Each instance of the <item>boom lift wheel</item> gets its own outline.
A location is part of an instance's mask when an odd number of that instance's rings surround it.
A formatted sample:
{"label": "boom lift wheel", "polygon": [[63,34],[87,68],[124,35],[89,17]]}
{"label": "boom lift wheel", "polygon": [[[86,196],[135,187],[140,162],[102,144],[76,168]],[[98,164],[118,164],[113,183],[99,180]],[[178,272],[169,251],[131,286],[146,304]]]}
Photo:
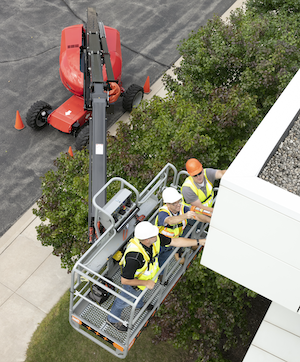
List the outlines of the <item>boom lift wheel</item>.
{"label": "boom lift wheel", "polygon": [[143,87],[140,86],[135,84],[132,84],[123,95],[123,102],[122,104],[125,111],[131,112],[133,108],[135,108],[140,104],[142,100],[144,95],[144,91]]}
{"label": "boom lift wheel", "polygon": [[86,147],[87,149],[89,145],[89,124],[87,124],[83,126],[79,132],[76,138],[75,143],[76,150],[81,150]]}
{"label": "boom lift wheel", "polygon": [[30,108],[27,113],[26,118],[26,122],[28,126],[35,130],[40,130],[46,126],[49,113],[49,112],[52,108],[49,104],[41,100],[36,102],[30,107]]}

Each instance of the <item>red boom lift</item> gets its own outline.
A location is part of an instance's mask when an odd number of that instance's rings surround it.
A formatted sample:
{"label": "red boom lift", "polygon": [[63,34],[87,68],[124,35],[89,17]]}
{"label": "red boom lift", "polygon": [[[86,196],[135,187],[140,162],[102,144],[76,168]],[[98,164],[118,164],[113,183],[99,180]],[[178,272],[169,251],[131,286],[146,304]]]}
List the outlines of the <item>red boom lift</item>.
{"label": "red boom lift", "polygon": [[[172,253],[159,271],[160,280],[151,291],[147,288],[133,301],[120,295],[122,289],[119,260],[126,247],[127,242],[132,238],[135,226],[141,220],[154,221],[162,202],[161,194],[165,187],[170,186],[180,189],[180,175],[186,176],[186,171],[179,171],[171,164],[167,164],[141,192],[121,177],[115,177],[106,182],[106,112],[110,109],[111,105],[122,91],[121,80],[121,55],[119,34],[115,29],[104,27],[103,23],[97,21],[97,15],[94,9],[89,8],[86,28],[77,25],[63,30],[60,60],[60,73],[64,85],[74,93],[70,100],[53,112],[50,105],[41,101],[35,103],[28,112],[27,122],[33,129],[40,129],[48,123],[64,132],[78,134],[77,138],[89,144],[90,167],[89,172],[89,213],[88,218],[91,247],[76,263],[72,271],[71,278],[69,320],[72,327],[84,336],[119,358],[124,359],[143,329],[148,325],[150,319],[196,257],[199,249],[184,248],[181,261],[174,258],[177,248]],[[120,332],[106,323],[107,316],[111,314],[111,307],[116,297],[129,303],[118,320],[128,327],[127,332]],[[133,84],[123,96],[123,106],[129,110],[140,102],[143,96],[143,88]],[[190,227],[186,236],[196,238],[207,233],[208,224],[201,225],[197,222]],[[106,192],[111,183],[120,189],[107,203]],[[96,290],[101,292],[105,298],[98,301],[96,297]],[[136,308],[142,297],[146,304],[140,309]]]}
{"label": "red boom lift", "polygon": [[119,31],[111,27],[105,26],[101,23],[101,29],[103,41],[103,45],[97,41],[89,47],[87,44],[89,35],[85,27],[81,24],[68,27],[62,30],[61,39],[60,58],[59,56],[60,69],[59,69],[61,81],[67,89],[73,93],[72,97],[70,98],[58,108],[54,110],[47,102],[40,100],[34,103],[27,112],[26,119],[27,124],[34,130],[39,130],[45,127],[47,123],[62,132],[73,134],[76,138],[76,149],[81,149],[88,145],[89,137],[89,129],[88,125],[92,112],[92,108],[90,103],[85,102],[91,91],[89,82],[85,82],[85,76],[84,61],[85,53],[91,53],[89,68],[96,65],[96,59],[95,55],[103,55],[100,61],[110,56],[111,70],[106,69],[105,61],[101,63],[103,81],[106,82],[104,90],[107,92],[108,102],[106,113],[113,113],[113,105],[121,95],[123,99],[122,105],[125,111],[131,112],[132,108],[136,108],[143,98],[144,92],[143,87],[133,84],[125,91],[122,85],[121,77],[122,73],[122,59],[120,37]]}

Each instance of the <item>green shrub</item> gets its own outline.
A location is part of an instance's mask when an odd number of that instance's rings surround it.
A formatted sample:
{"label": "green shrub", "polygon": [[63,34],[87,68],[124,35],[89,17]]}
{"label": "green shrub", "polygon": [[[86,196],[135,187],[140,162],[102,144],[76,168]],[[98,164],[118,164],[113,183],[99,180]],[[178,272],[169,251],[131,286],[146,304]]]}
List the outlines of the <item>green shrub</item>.
{"label": "green shrub", "polygon": [[37,228],[37,237],[44,246],[53,246],[53,254],[61,258],[61,266],[71,271],[75,263],[84,252],[89,248],[88,239],[88,190],[89,184],[88,180],[89,160],[87,151],[75,152],[73,158],[67,153],[63,153],[54,162],[57,171],[49,170],[42,179],[42,196],[37,202],[37,208],[33,210],[33,213],[40,218],[42,222]]}
{"label": "green shrub", "polygon": [[258,119],[262,120],[266,113],[275,102],[299,68],[300,62],[300,55],[298,50],[300,45],[299,29],[300,13],[288,14],[284,12],[277,14],[272,11],[261,15],[249,10],[245,13],[239,9],[230,15],[230,23],[224,22],[217,16],[208,21],[206,26],[201,28],[196,32],[192,32],[188,39],[184,40],[179,47],[180,54],[184,57],[180,67],[175,70],[178,79],[174,80],[169,76],[164,77],[169,91],[180,94],[187,99],[192,99],[194,103],[199,103],[204,98],[208,98],[213,90],[217,90],[220,94],[226,89],[238,86],[243,94],[255,99],[258,112]]}
{"label": "green shrub", "polygon": [[201,254],[197,258],[185,274],[180,282],[165,301],[159,310],[155,319],[157,334],[155,341],[162,341],[171,339],[177,348],[185,348],[198,355],[197,361],[208,361],[223,362],[222,352],[227,351],[236,347],[238,343],[247,344],[248,340],[246,309],[251,306],[251,298],[256,297],[255,293],[201,265]]}
{"label": "green shrub", "polygon": [[259,14],[263,12],[275,12],[278,14],[284,12],[288,14],[290,14],[300,12],[300,2],[297,0],[248,0],[246,4],[248,9],[250,9],[253,11],[257,12]]}
{"label": "green shrub", "polygon": [[245,143],[258,124],[256,104],[256,100],[245,94],[237,86],[230,89],[224,89],[212,90],[208,100],[202,99],[197,103],[192,103],[179,95],[163,99],[159,97],[154,97],[149,101],[143,102],[141,106],[133,112],[130,124],[121,124],[115,137],[108,137],[108,171],[111,176],[118,175],[134,183],[136,187],[143,188],[161,169],[168,162],[174,164],[179,171],[185,168],[185,162],[192,157],[199,158],[206,167],[225,168],[233,161],[237,153]]}

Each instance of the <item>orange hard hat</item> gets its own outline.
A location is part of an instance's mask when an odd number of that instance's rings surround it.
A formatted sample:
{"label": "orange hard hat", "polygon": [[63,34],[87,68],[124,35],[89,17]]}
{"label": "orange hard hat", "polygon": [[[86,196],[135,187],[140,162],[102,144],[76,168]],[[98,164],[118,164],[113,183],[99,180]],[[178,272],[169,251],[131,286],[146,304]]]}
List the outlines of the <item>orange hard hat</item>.
{"label": "orange hard hat", "polygon": [[194,176],[200,173],[203,169],[203,167],[201,163],[196,159],[194,158],[190,158],[186,163],[186,169],[189,174],[189,175]]}

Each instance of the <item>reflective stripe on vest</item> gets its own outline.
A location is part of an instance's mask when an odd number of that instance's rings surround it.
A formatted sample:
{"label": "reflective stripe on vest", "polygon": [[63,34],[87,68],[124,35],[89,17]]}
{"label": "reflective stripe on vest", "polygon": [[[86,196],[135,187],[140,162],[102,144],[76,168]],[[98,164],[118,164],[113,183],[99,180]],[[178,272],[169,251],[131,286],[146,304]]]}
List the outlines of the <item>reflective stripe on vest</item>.
{"label": "reflective stripe on vest", "polygon": [[[193,179],[190,175],[184,182],[181,189],[181,193],[183,187],[190,187],[192,190],[198,197],[200,201],[203,205],[208,207],[212,207],[214,194],[213,190],[213,186],[211,182],[208,179],[206,173],[206,169],[204,169],[204,176],[206,180],[206,191],[207,197],[205,194],[202,190],[197,188]],[[184,201],[184,205],[188,206],[192,206],[188,204]]]}
{"label": "reflective stripe on vest", "polygon": [[[168,237],[173,238],[179,237],[182,233],[187,224],[187,220],[183,220],[181,223],[168,227],[164,226],[161,230],[161,226],[159,232],[164,235]],[[174,216],[165,204],[159,210],[159,212],[162,211],[166,212],[170,217]],[[180,212],[179,210],[179,215],[183,215],[184,213],[184,205],[181,205]],[[158,226],[158,214],[155,220],[155,225]]]}
{"label": "reflective stripe on vest", "polygon": [[[157,239],[153,246],[152,253],[152,258],[154,258],[154,262],[149,264],[150,258],[148,254],[143,247],[139,240],[136,238],[131,239],[119,264],[124,267],[126,264],[126,259],[125,261],[126,255],[130,252],[138,252],[142,254],[144,258],[144,264],[141,268],[136,270],[134,277],[140,280],[151,280],[158,273],[159,269],[158,259],[158,255],[160,248],[160,240],[158,235]],[[141,290],[145,289],[145,286],[138,286]],[[157,281],[157,277],[155,281]]]}

